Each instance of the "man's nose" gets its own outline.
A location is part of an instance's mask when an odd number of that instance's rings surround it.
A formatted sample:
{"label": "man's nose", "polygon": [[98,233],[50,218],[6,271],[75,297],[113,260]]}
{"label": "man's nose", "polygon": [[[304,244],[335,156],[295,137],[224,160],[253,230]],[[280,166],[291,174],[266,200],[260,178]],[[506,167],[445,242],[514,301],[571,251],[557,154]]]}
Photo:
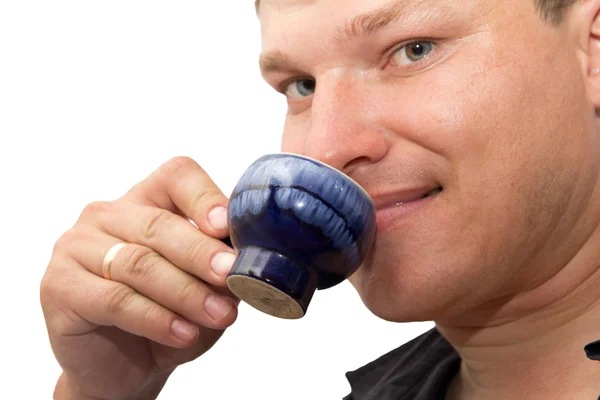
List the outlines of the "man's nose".
{"label": "man's nose", "polygon": [[339,77],[324,79],[318,83],[313,99],[309,130],[304,143],[304,153],[308,156],[324,162],[341,171],[347,173],[361,166],[376,163],[384,157],[388,150],[388,140],[386,131],[381,125],[381,108],[373,91],[369,89],[367,84],[359,78]]}

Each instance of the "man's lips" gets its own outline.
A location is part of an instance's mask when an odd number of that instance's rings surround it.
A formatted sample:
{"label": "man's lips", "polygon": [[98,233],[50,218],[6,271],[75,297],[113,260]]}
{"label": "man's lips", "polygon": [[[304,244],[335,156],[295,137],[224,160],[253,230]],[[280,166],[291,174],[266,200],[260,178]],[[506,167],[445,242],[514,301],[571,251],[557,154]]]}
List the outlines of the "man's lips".
{"label": "man's lips", "polygon": [[434,195],[438,193],[442,190],[441,186],[430,186],[404,190],[400,190],[388,193],[387,194],[373,195],[371,197],[377,210],[381,210],[386,208],[399,206],[405,204],[417,201]]}
{"label": "man's lips", "polygon": [[397,222],[412,213],[418,210],[423,205],[433,198],[444,189],[439,186],[428,186],[405,190],[400,190],[380,195],[371,196],[377,209],[376,215],[378,232],[382,233],[395,227]]}

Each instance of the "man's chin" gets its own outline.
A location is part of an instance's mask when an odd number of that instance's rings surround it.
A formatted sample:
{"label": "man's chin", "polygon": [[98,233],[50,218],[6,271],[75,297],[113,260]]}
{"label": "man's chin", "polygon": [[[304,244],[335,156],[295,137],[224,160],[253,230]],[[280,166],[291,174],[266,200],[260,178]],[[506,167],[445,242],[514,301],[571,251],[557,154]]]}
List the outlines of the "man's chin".
{"label": "man's chin", "polygon": [[372,314],[386,321],[399,323],[412,322],[428,321],[427,313],[418,306],[417,302],[413,301],[403,300],[402,296],[394,295],[395,291],[390,288],[385,288],[380,284],[371,279],[369,280],[363,280],[355,275],[349,279],[355,289],[359,295],[363,303]]}
{"label": "man's chin", "polygon": [[382,305],[376,302],[368,302],[363,299],[365,306],[377,317],[389,322],[398,323],[421,322],[434,320],[434,318],[428,316],[429,314],[413,307],[404,307],[400,309],[391,307],[389,305]]}
{"label": "man's chin", "polygon": [[457,310],[453,310],[455,302],[449,300],[450,293],[443,294],[440,288],[436,290],[430,281],[427,286],[422,282],[417,282],[413,285],[395,285],[393,279],[383,279],[375,275],[366,274],[359,270],[349,279],[364,304],[371,313],[384,320],[397,323],[418,322],[429,321],[447,318]]}

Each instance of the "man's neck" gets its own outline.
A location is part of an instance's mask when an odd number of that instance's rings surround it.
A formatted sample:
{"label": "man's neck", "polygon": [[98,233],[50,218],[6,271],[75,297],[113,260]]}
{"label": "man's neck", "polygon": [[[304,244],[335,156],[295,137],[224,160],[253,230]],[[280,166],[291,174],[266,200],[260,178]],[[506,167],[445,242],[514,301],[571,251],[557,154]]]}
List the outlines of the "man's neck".
{"label": "man's neck", "polygon": [[598,229],[581,249],[571,263],[544,283],[529,291],[485,309],[470,313],[463,321],[469,321],[468,325],[457,319],[437,323],[437,328],[459,353],[462,360],[460,372],[450,385],[447,400],[487,399],[597,399],[600,394],[600,363],[587,359],[584,349],[585,345],[600,338],[600,233]]}

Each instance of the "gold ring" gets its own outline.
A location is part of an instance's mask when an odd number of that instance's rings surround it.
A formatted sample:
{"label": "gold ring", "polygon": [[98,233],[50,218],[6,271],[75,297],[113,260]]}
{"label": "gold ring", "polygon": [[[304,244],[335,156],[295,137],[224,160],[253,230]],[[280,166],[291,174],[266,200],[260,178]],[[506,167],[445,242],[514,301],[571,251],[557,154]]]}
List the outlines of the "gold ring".
{"label": "gold ring", "polygon": [[119,243],[111,247],[105,256],[103,261],[102,268],[102,273],[104,278],[111,281],[111,276],[110,271],[111,265],[118,252],[124,247],[125,247],[126,243]]}

